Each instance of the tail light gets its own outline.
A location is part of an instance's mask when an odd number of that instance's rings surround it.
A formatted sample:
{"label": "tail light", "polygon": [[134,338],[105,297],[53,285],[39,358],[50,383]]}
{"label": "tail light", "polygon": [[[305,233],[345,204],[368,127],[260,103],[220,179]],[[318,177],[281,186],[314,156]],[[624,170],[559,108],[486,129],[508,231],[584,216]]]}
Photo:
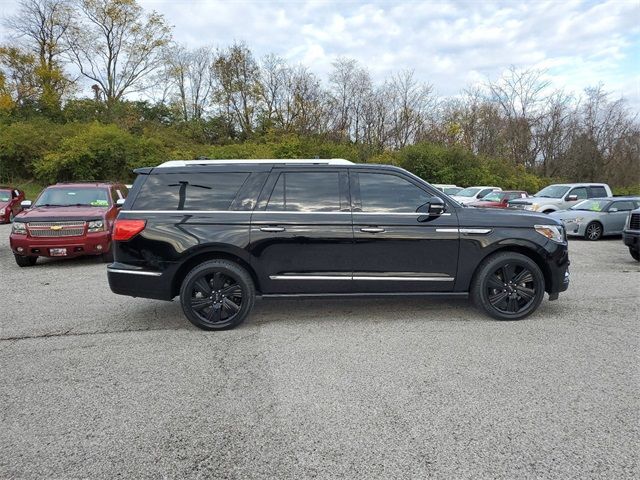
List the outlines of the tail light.
{"label": "tail light", "polygon": [[116,219],[114,226],[113,235],[113,240],[118,241],[128,241],[136,235],[140,233],[146,226],[146,220],[128,219]]}

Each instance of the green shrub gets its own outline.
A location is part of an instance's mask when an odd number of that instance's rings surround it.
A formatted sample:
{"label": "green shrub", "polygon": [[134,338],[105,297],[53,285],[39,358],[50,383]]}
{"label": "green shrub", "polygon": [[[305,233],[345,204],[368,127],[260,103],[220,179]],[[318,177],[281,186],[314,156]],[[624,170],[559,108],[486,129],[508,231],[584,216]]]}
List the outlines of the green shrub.
{"label": "green shrub", "polygon": [[167,157],[163,147],[157,140],[137,137],[123,130],[115,125],[104,125],[97,123],[91,123],[74,136],[64,139],[56,150],[47,154],[35,164],[36,177],[44,182],[93,180],[126,180],[132,177],[131,169],[142,166],[154,166]]}

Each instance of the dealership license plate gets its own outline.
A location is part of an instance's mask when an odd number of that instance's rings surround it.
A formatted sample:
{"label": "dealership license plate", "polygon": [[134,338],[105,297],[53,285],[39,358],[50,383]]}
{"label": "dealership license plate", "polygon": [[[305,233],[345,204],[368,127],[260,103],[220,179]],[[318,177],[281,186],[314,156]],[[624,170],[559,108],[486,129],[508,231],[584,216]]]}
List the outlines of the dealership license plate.
{"label": "dealership license plate", "polygon": [[49,250],[50,256],[54,257],[55,256],[66,256],[67,254],[67,249],[65,248],[52,248]]}

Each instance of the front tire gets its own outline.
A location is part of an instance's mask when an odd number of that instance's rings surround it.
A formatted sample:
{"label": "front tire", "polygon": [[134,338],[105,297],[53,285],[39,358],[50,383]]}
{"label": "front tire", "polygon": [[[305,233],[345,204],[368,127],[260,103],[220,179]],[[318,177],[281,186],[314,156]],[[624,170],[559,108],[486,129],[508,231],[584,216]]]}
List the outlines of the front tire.
{"label": "front tire", "polygon": [[25,256],[14,254],[14,256],[16,263],[19,267],[28,267],[33,266],[36,264],[37,260],[38,257],[34,256]]}
{"label": "front tire", "polygon": [[592,241],[596,241],[600,239],[603,233],[603,229],[602,225],[598,222],[592,222],[587,225],[585,232],[585,239]]}
{"label": "front tire", "polygon": [[525,255],[513,252],[503,252],[492,255],[483,261],[478,268],[472,282],[471,291],[471,297],[477,307],[483,310],[492,317],[499,320],[519,320],[525,318],[537,309],[544,297],[545,285],[543,273],[535,262]]}
{"label": "front tire", "polygon": [[255,299],[255,288],[252,278],[246,270],[235,263],[225,260],[210,260],[192,269],[186,276],[181,286],[180,293],[180,301],[184,313],[191,322],[198,327],[207,330],[220,330],[234,328],[244,321],[252,309]]}
{"label": "front tire", "polygon": [[640,250],[631,248],[629,248],[629,251],[633,259],[634,259],[639,262],[640,262]]}

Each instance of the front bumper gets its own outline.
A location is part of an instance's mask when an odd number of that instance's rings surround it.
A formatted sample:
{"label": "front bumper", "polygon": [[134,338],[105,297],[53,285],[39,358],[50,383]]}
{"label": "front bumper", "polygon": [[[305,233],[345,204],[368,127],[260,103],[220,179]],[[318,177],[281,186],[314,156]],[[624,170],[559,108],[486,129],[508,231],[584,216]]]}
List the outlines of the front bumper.
{"label": "front bumper", "polygon": [[567,236],[576,237],[584,237],[585,234],[586,224],[585,222],[574,222],[562,220],[562,222],[565,228]]}
{"label": "front bumper", "polygon": [[110,232],[98,232],[94,233],[88,233],[83,236],[65,237],[52,238],[50,237],[32,237],[28,235],[10,234],[10,247],[15,254],[25,256],[36,256],[51,257],[50,250],[54,248],[66,248],[67,252],[65,256],[56,258],[70,258],[87,255],[99,255],[108,252],[111,246],[111,236]]}
{"label": "front bumper", "polygon": [[624,244],[631,248],[638,250],[640,249],[640,231],[634,230],[623,230],[623,240]]}

